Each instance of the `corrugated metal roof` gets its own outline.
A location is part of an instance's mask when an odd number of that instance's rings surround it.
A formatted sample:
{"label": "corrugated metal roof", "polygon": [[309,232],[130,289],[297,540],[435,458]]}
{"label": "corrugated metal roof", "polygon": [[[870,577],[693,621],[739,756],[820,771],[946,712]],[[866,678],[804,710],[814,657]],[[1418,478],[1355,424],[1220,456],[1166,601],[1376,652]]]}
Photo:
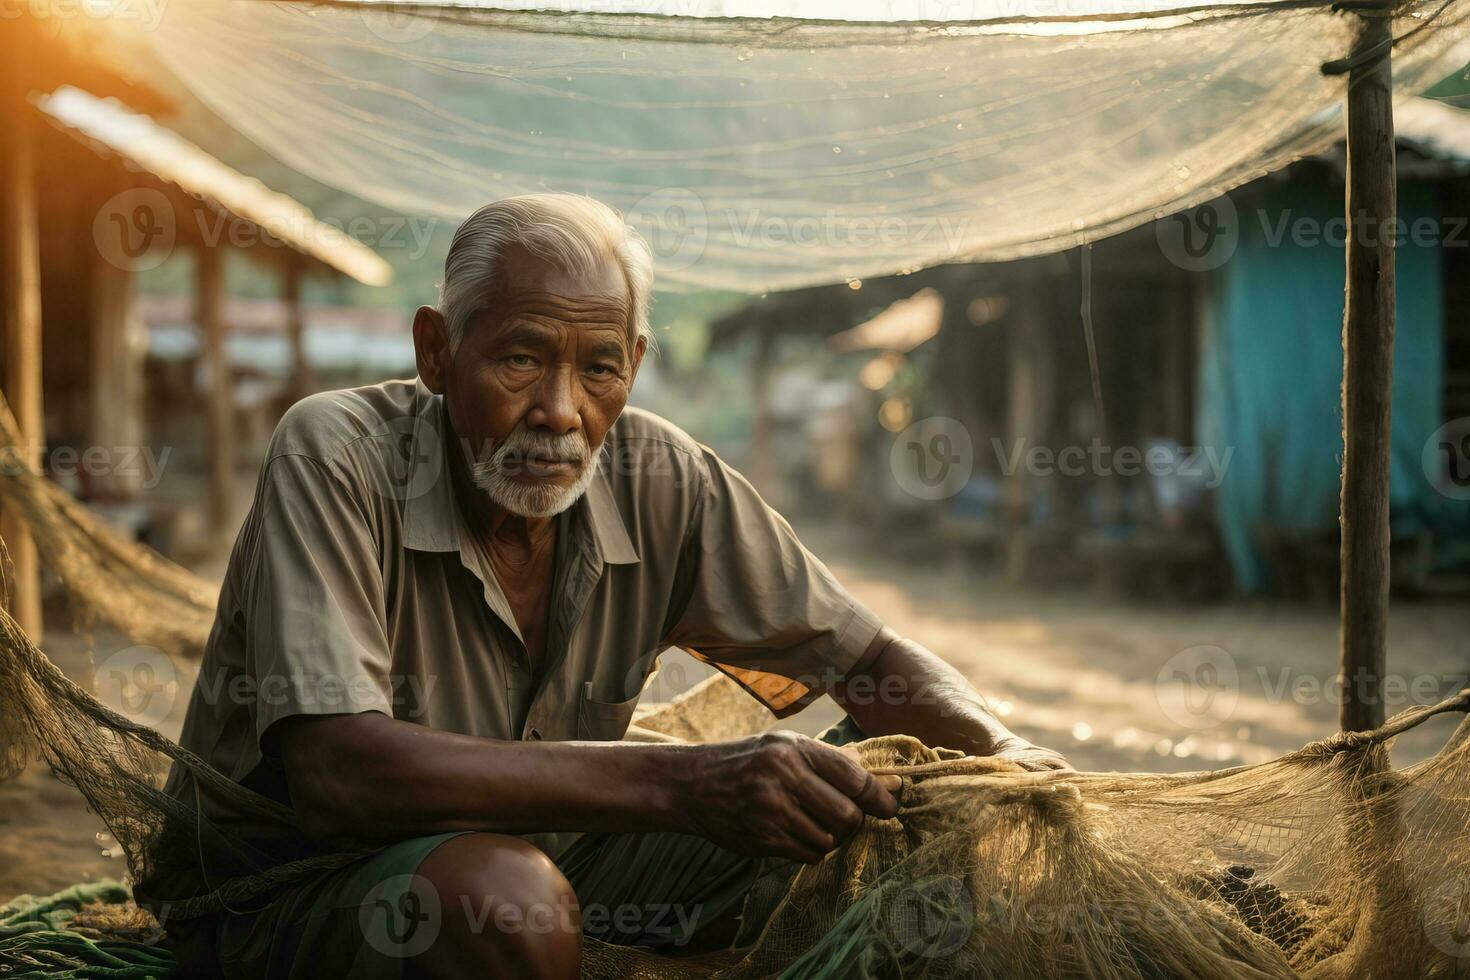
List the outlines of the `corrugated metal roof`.
{"label": "corrugated metal roof", "polygon": [[941,327],[944,304],[941,294],[933,288],[925,287],[909,297],[896,301],[873,318],[851,329],[830,337],[828,342],[832,349],[841,352],[864,350],[890,350],[902,353],[910,351],[936,335]]}
{"label": "corrugated metal roof", "polygon": [[1470,162],[1470,110],[1460,109],[1432,99],[1417,97],[1400,101],[1394,108],[1396,137],[1419,145],[1431,154],[1460,162]]}
{"label": "corrugated metal roof", "polygon": [[308,208],[287,195],[272,190],[259,181],[238,172],[170,130],[112,100],[103,100],[77,88],[66,86],[36,100],[40,110],[77,133],[103,145],[143,169],[250,222],[279,241],[364,284],[379,286],[391,281],[392,269],[379,255],[343,231],[317,220]]}

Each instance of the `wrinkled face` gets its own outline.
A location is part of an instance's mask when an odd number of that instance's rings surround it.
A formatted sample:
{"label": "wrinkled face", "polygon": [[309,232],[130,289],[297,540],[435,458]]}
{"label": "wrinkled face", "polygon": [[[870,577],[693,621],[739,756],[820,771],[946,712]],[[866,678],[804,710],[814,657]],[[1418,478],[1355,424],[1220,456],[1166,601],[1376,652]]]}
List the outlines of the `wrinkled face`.
{"label": "wrinkled face", "polygon": [[619,265],[611,259],[587,274],[572,274],[521,250],[510,250],[501,262],[498,294],[489,298],[485,309],[467,325],[457,350],[448,351],[441,317],[431,308],[420,309],[414,328],[420,375],[430,390],[443,394],[455,435],[467,452],[475,482],[506,510],[528,517],[547,517],[572,505],[591,481],[603,439],[624,408],[645,346],[631,322],[627,288]]}

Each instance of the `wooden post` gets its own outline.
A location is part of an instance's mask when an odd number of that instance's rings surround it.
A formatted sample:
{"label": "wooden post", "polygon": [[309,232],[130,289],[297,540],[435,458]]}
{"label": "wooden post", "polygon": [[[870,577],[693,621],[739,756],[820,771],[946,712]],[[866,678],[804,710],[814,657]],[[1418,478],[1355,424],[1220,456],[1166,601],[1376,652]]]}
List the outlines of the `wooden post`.
{"label": "wooden post", "polygon": [[282,297],[286,308],[287,328],[291,351],[289,390],[290,398],[293,403],[307,396],[313,384],[305,347],[305,327],[301,299],[301,265],[292,258],[287,258],[283,272]]}
{"label": "wooden post", "polygon": [[1192,336],[1196,328],[1192,294],[1193,280],[1183,273],[1175,276],[1167,286],[1165,319],[1163,329],[1161,365],[1161,386],[1162,416],[1159,434],[1178,441],[1182,445],[1189,444],[1192,438],[1191,418],[1192,408],[1191,401],[1193,362],[1191,355],[1194,345]]}
{"label": "wooden post", "polygon": [[[1053,397],[1053,358],[1049,346],[1049,333],[1038,297],[1044,294],[1045,280],[1027,278],[1019,291],[1011,294],[1007,327],[1007,405],[1006,432],[1010,450],[1022,458],[1036,446],[1047,446],[1050,427],[1050,410]],[[1044,489],[1041,481],[1023,466],[1007,477],[1006,508],[1009,524],[1006,554],[1006,575],[1009,581],[1020,584],[1027,580],[1032,542],[1028,513],[1034,497]]]}
{"label": "wooden post", "polygon": [[233,392],[232,377],[225,349],[225,327],[223,321],[223,257],[219,248],[201,244],[197,252],[197,321],[201,336],[201,349],[206,382],[209,521],[211,528],[216,534],[228,531],[234,451],[233,424]]}
{"label": "wooden post", "polygon": [[1382,686],[1386,665],[1386,637],[1389,591],[1389,470],[1395,299],[1394,226],[1396,215],[1396,179],[1389,44],[1392,26],[1386,10],[1365,16],[1355,52],[1365,58],[1349,72],[1347,99],[1346,286],[1343,334],[1344,374],[1342,393],[1344,440],[1341,499],[1340,681],[1345,694],[1339,718],[1344,731],[1375,729],[1385,721]]}
{"label": "wooden post", "polygon": [[770,376],[775,342],[773,332],[759,328],[756,338],[756,346],[750,367],[752,411],[750,449],[751,457],[749,470],[751,481],[765,498],[774,502],[780,495],[776,483],[777,475],[773,457],[773,424],[770,400]]}
{"label": "wooden post", "polygon": [[[4,390],[26,443],[21,448],[32,465],[39,465],[44,439],[42,388],[42,356],[41,289],[32,110],[25,100],[25,79],[13,60],[4,80],[4,112],[10,122],[0,155],[0,195],[4,198],[0,221],[0,255],[5,266],[0,281],[0,301],[4,308]],[[39,643],[43,628],[38,551],[28,527],[17,515],[7,513],[0,527],[13,566],[10,587],[11,613],[21,627]],[[4,54],[19,58],[19,52],[11,51]]]}
{"label": "wooden post", "polygon": [[[88,439],[91,444],[124,451],[141,445],[142,429],[140,414],[140,359],[130,320],[133,296],[134,276],[96,251],[93,255],[90,295],[91,332],[88,369],[90,377]],[[138,467],[106,473],[101,480],[101,489],[107,493],[126,498],[135,497],[143,488],[143,474]]]}

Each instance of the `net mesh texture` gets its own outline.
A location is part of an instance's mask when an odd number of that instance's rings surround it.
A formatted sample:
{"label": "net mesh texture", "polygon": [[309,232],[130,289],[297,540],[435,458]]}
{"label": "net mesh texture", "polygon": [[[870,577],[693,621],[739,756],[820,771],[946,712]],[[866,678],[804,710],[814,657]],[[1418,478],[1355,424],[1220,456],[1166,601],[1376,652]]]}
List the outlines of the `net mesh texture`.
{"label": "net mesh texture", "polygon": [[[1437,755],[1404,769],[1390,766],[1392,738],[1439,715],[1470,711],[1470,690],[1442,703],[1405,711],[1376,732],[1340,734],[1264,764],[1193,774],[1028,773],[1000,760],[968,758],[903,737],[875,738],[858,744],[865,766],[903,777],[897,818],[873,821],[820,864],[803,868],[754,945],[722,953],[680,958],[586,941],[584,975],[594,978],[1039,977],[1470,977],[1470,718],[1459,724]],[[292,827],[292,811],[243,788],[164,736],[113,711],[65,677],[8,615],[0,611],[0,779],[39,758],[80,791],[122,846],[134,881],[197,861],[226,867],[243,859],[238,840],[159,788],[170,763],[185,765],[208,792],[221,794],[260,820]],[[24,510],[44,553],[84,604],[125,630],[149,620],[155,592],[204,617],[208,590],[185,571],[77,516],[82,510],[13,455],[0,486],[6,506],[28,497],[37,503]],[[630,738],[710,741],[747,735],[771,724],[770,713],[721,675],[665,705],[640,713]],[[170,913],[185,918],[240,904],[362,854],[349,849],[259,871],[176,903]],[[147,589],[109,598],[89,594],[133,574]]]}
{"label": "net mesh texture", "polygon": [[[1139,0],[1021,0],[845,5],[832,16],[854,17],[881,5],[887,14],[944,17],[943,21],[863,22],[639,14],[630,2],[588,2],[578,11],[505,11],[487,5],[246,3],[194,0],[156,20],[109,18],[104,35],[111,49],[137,51],[137,71],[165,86],[181,83],[233,128],[300,173],[397,212],[455,223],[496,197],[543,191],[586,193],[621,210],[651,243],[660,289],[725,289],[752,293],[898,273],[947,262],[1008,260],[1082,245],[1203,202],[1341,138],[1344,79],[1321,70],[1350,52],[1360,20],[1324,0],[1200,4]],[[1394,85],[1399,93],[1416,93],[1465,63],[1469,0],[1409,0],[1394,9]],[[413,246],[386,222],[357,232],[382,252]],[[698,15],[724,10],[715,0],[643,3],[647,9]]]}

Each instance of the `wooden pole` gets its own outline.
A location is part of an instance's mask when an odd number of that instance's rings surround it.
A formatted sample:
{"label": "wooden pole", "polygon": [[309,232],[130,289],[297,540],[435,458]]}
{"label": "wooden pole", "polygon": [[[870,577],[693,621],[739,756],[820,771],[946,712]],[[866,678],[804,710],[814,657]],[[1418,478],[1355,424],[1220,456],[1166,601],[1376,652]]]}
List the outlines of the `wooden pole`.
{"label": "wooden pole", "polygon": [[[90,295],[91,339],[89,355],[90,398],[88,440],[91,444],[124,451],[141,445],[142,431],[139,402],[141,365],[134,338],[130,335],[134,277],[131,272],[117,266],[96,250],[93,255]],[[134,498],[142,489],[143,475],[137,466],[108,473],[100,479],[100,490],[124,498]]]}
{"label": "wooden pole", "polygon": [[[42,350],[41,289],[32,112],[25,99],[25,79],[14,63],[21,53],[9,51],[11,68],[4,80],[4,111],[10,123],[0,158],[3,204],[0,226],[0,253],[5,266],[0,281],[4,311],[4,391],[26,442],[21,448],[33,465],[38,465],[45,438],[42,393]],[[11,560],[10,609],[17,623],[39,643],[43,628],[38,552],[28,526],[15,513],[6,514],[0,528]]]}
{"label": "wooden pole", "polygon": [[[1010,294],[1010,310],[1007,319],[1007,402],[1006,435],[1011,452],[1030,452],[1033,446],[1047,446],[1051,422],[1050,412],[1053,396],[1053,355],[1049,347],[1050,336],[1039,297],[1045,294],[1045,281],[1039,278],[1027,278],[1020,291]],[[1033,547],[1028,514],[1035,496],[1043,490],[1042,482],[1022,466],[1007,478],[1006,501],[1008,528],[1006,551],[1006,578],[1017,585],[1027,581]]]}
{"label": "wooden pole", "polygon": [[305,330],[304,315],[301,302],[301,265],[297,262],[288,258],[283,271],[282,289],[287,318],[287,328],[291,351],[290,397],[292,402],[299,401],[310,393],[313,381],[305,347]]}
{"label": "wooden pole", "polygon": [[749,470],[751,481],[768,500],[775,500],[780,496],[776,484],[777,473],[773,458],[773,429],[772,408],[770,404],[771,372],[775,340],[771,331],[762,329],[757,332],[756,346],[750,367],[750,385],[752,404],[750,451],[751,457]]}
{"label": "wooden pole", "polygon": [[222,306],[223,292],[222,254],[218,248],[201,244],[197,252],[197,317],[206,382],[209,521],[215,533],[225,533],[230,516],[232,474],[234,454],[232,378],[225,349],[225,331]]}
{"label": "wooden pole", "polygon": [[1394,229],[1396,214],[1396,179],[1390,57],[1391,23],[1386,10],[1365,15],[1354,56],[1362,59],[1350,70],[1347,95],[1346,286],[1343,333],[1344,375],[1342,394],[1344,445],[1341,497],[1340,679],[1344,696],[1339,719],[1344,731],[1372,730],[1385,719],[1382,688],[1385,671],[1389,586],[1389,470],[1395,299]]}

